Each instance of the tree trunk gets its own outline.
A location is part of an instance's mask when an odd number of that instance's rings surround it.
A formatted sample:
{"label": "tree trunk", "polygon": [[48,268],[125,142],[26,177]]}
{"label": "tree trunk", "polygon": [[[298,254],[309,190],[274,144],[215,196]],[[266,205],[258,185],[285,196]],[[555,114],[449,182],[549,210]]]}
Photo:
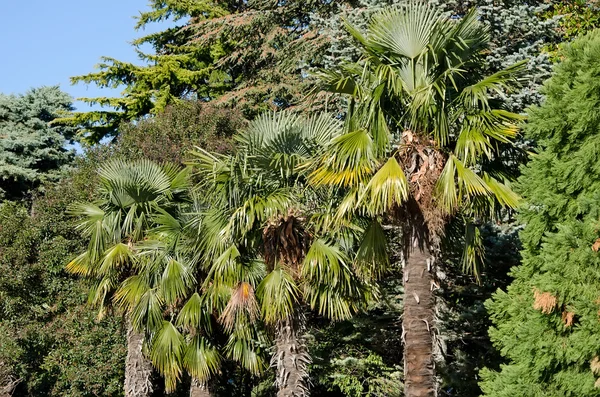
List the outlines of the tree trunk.
{"label": "tree trunk", "polygon": [[209,388],[195,379],[192,379],[189,396],[192,397],[211,397],[211,394]]}
{"label": "tree trunk", "polygon": [[405,397],[431,397],[435,395],[435,381],[433,353],[433,343],[432,332],[434,313],[432,285],[432,274],[427,262],[433,259],[427,247],[415,243],[409,253],[404,270],[404,300],[403,331],[405,347],[404,352]]}
{"label": "tree trunk", "polygon": [[0,397],[11,397],[16,388],[20,382],[22,380],[9,377],[11,378],[4,379],[2,383],[3,383],[0,387]]}
{"label": "tree trunk", "polygon": [[276,379],[275,386],[278,388],[277,397],[304,397],[309,395],[308,388],[308,371],[307,367],[311,360],[307,350],[305,342],[301,334],[304,324],[304,319],[302,315],[298,315],[293,318],[289,318],[277,324],[276,335],[276,350],[271,361],[271,366],[276,369]]}
{"label": "tree trunk", "polygon": [[143,334],[136,332],[133,327],[129,318],[126,319],[127,335],[127,350],[125,374],[125,397],[147,397],[151,396],[153,392],[152,375],[153,370],[151,362],[143,354],[142,349],[144,337]]}
{"label": "tree trunk", "polygon": [[0,359],[0,397],[11,397],[16,388],[21,381],[21,379],[18,379],[12,375],[10,368],[2,361]]}

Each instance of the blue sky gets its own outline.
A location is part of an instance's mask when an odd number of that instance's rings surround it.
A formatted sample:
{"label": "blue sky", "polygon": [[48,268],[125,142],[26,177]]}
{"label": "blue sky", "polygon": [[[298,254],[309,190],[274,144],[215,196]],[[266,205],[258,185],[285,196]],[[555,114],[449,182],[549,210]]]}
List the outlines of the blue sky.
{"label": "blue sky", "polygon": [[[39,0],[0,0],[0,50],[2,55],[0,62],[0,92],[5,94],[22,93],[33,87],[59,84],[63,90],[75,97],[117,95],[119,91],[113,92],[98,89],[92,85],[79,84],[75,86],[70,85],[69,77],[92,72],[102,56],[109,56],[124,61],[137,62],[137,56],[130,42],[139,36],[162,29],[167,24],[156,24],[141,31],[136,31],[134,17],[141,11],[149,9],[147,0],[61,0],[57,1]],[[75,103],[78,110],[85,110],[86,106],[81,103]]]}

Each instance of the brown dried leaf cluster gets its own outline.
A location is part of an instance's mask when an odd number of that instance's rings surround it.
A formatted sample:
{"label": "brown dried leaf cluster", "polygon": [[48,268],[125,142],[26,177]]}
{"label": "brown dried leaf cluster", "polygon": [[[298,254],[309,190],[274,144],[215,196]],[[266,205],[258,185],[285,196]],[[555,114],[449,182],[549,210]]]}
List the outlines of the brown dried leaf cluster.
{"label": "brown dried leaf cluster", "polygon": [[427,224],[430,232],[435,235],[441,235],[445,224],[446,218],[445,213],[435,201],[435,186],[444,167],[446,159],[443,153],[436,149],[435,141],[420,137],[410,130],[405,130],[402,135],[402,146],[399,152],[399,158],[407,177],[409,183],[411,195],[419,206]]}
{"label": "brown dried leaf cluster", "polygon": [[592,371],[595,375],[600,375],[600,357],[596,356],[590,362],[590,367]]}
{"label": "brown dried leaf cluster", "polygon": [[569,327],[573,325],[575,313],[567,311],[563,311],[561,316],[562,320],[566,327]]}
{"label": "brown dried leaf cluster", "polygon": [[536,288],[533,289],[534,295],[534,301],[533,308],[537,310],[541,310],[541,312],[545,314],[549,314],[553,312],[557,305],[557,298],[548,292],[542,292]]}
{"label": "brown dried leaf cluster", "polygon": [[[600,375],[600,358],[597,356],[590,361],[590,366],[591,370],[594,375]],[[600,378],[598,378],[594,384],[595,388],[600,388]]]}
{"label": "brown dried leaf cluster", "polygon": [[598,237],[592,246],[592,250],[595,252],[598,252],[600,249],[600,237],[599,239]]}
{"label": "brown dried leaf cluster", "polygon": [[269,270],[272,270],[277,262],[286,265],[297,274],[300,266],[306,254],[308,246],[308,241],[301,222],[291,211],[287,216],[282,216],[269,222],[263,230],[263,256]]}
{"label": "brown dried leaf cluster", "polygon": [[219,319],[226,329],[233,329],[238,315],[245,312],[251,321],[254,321],[258,316],[259,312],[259,308],[252,285],[246,282],[241,282],[234,290],[230,299]]}

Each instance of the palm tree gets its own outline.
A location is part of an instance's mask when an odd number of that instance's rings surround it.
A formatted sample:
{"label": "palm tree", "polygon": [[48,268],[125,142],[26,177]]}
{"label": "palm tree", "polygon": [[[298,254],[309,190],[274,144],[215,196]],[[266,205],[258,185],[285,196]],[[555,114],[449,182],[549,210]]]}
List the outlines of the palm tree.
{"label": "palm tree", "polygon": [[259,318],[274,329],[275,338],[271,364],[276,369],[276,383],[279,397],[308,396],[307,366],[310,360],[302,334],[305,321],[304,308],[308,307],[333,320],[345,319],[358,309],[366,297],[370,271],[365,262],[355,261],[357,229],[363,232],[359,224],[337,224],[335,228],[326,225],[332,224],[330,214],[338,196],[332,188],[312,188],[306,184],[306,176],[299,166],[323,150],[324,144],[340,133],[340,122],[325,115],[307,119],[284,112],[277,114],[266,114],[259,117],[238,138],[238,153],[233,156],[216,155],[201,151],[196,153],[196,168],[202,181],[199,187],[206,198],[208,210],[204,218],[203,238],[209,275],[205,285],[231,288],[230,298],[221,316],[222,324],[231,331],[238,325],[256,322]]}
{"label": "palm tree", "polygon": [[[95,203],[82,203],[75,205],[72,212],[81,219],[78,227],[89,240],[88,249],[72,261],[66,267],[68,271],[91,279],[93,284],[89,294],[90,303],[99,306],[99,316],[102,317],[118,296],[124,282],[135,276],[144,262],[139,260],[136,245],[144,239],[148,230],[153,228],[155,214],[168,215],[178,208],[179,203],[186,201],[187,192],[190,188],[186,171],[172,165],[160,166],[149,161],[128,162],[117,160],[108,163],[100,169],[99,174],[101,185],[99,193],[100,199]],[[125,397],[150,396],[154,389],[151,378],[153,365],[143,354],[144,335],[134,323],[137,314],[128,309],[125,313],[128,345],[125,376]]]}
{"label": "palm tree", "polygon": [[[205,222],[202,216],[201,202],[197,197],[181,206],[175,211],[159,210],[152,216],[154,227],[148,231],[143,242],[136,244],[137,272],[123,282],[115,295],[116,301],[130,313],[134,328],[145,331],[150,358],[154,366],[164,378],[167,393],[173,392],[183,376],[184,371],[191,376],[190,396],[211,396],[208,384],[212,376],[218,373],[222,360],[222,347],[217,343],[216,338],[221,330],[217,329],[216,316],[225,310],[228,290],[205,282],[207,275],[202,266],[203,246],[199,236]],[[229,330],[229,339],[225,353],[252,373],[259,374],[263,367],[260,351],[256,344],[261,339],[252,325],[241,321]]]}
{"label": "palm tree", "polygon": [[341,221],[357,214],[372,216],[374,220],[399,222],[402,226],[405,262],[403,279],[405,290],[403,322],[405,393],[406,397],[435,395],[434,363],[432,358],[434,317],[434,264],[449,222],[460,222],[469,230],[466,236],[465,265],[470,268],[476,263],[474,255],[482,250],[475,223],[491,217],[503,206],[514,207],[518,197],[509,188],[510,174],[505,169],[511,161],[509,148],[518,131],[519,116],[502,109],[497,98],[513,81],[522,64],[486,77],[481,77],[482,54],[489,40],[488,32],[473,11],[459,19],[452,19],[425,2],[414,1],[400,7],[386,9],[372,18],[365,36],[348,25],[363,54],[359,63],[343,65],[338,70],[322,72],[322,89],[346,96],[349,100],[344,133],[327,143],[325,154],[310,161],[310,182],[315,186],[345,187],[349,191],[334,217]]}

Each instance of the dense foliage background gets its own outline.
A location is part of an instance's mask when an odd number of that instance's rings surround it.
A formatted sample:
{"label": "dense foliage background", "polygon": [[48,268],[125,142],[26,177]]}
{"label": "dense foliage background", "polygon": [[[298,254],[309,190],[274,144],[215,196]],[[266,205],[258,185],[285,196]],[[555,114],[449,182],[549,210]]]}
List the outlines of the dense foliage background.
{"label": "dense foliage background", "polygon": [[[234,156],[241,143],[233,137],[262,113],[285,109],[303,115],[327,110],[343,120],[348,99],[315,92],[318,72],[360,60],[360,54],[344,24],[365,31],[370,17],[387,6],[404,4],[404,0],[203,1],[156,1],[138,17],[138,27],[171,18],[178,26],[139,39],[133,45],[150,44],[153,52],[143,55],[144,67],[106,57],[96,72],[73,78],[73,82],[124,88],[119,98],[87,98],[88,102],[107,106],[102,112],[74,113],[73,99],[56,87],[39,87],[20,95],[0,95],[0,396],[122,396],[127,342],[123,314],[118,308],[101,319],[87,301],[89,281],[66,273],[65,266],[88,244],[71,213],[73,203],[98,199],[98,169],[109,159],[140,159],[187,164],[196,148]],[[479,68],[489,74],[523,60],[527,61],[518,89],[500,90],[492,98],[510,111],[530,115],[517,146],[537,155],[518,152],[512,169],[523,173],[516,188],[525,200],[517,217],[511,210],[500,213],[501,222],[478,225],[486,259],[476,274],[464,273],[460,238],[445,251],[438,266],[439,289],[436,293],[436,369],[440,396],[599,396],[600,354],[598,343],[598,250],[598,126],[600,39],[596,29],[600,12],[595,1],[571,0],[539,1],[434,1],[457,21],[475,6],[483,23],[490,27],[491,44]],[[391,265],[379,283],[380,298],[350,320],[332,321],[314,313],[307,316],[304,336],[312,358],[309,369],[312,396],[403,396],[403,339],[400,317],[403,309],[402,254],[390,226]],[[210,391],[217,396],[274,396],[275,373],[267,369],[258,375],[225,358]],[[191,381],[185,374],[175,394],[188,395]],[[158,394],[164,393],[160,376],[154,373]],[[84,145],[77,155],[71,145],[76,140]],[[225,344],[223,334],[214,342]]]}

